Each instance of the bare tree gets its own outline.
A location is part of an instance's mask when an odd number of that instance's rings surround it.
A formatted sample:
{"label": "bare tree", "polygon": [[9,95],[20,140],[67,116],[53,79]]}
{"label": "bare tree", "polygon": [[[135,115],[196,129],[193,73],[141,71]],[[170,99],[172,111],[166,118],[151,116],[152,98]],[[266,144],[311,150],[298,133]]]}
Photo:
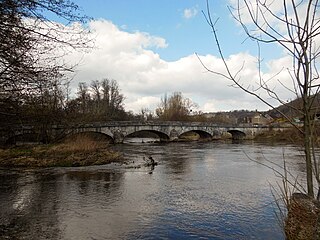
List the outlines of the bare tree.
{"label": "bare tree", "polygon": [[103,107],[107,112],[110,104],[110,80],[108,79],[103,79],[101,84],[102,88],[102,91]]}
{"label": "bare tree", "polygon": [[82,114],[86,114],[86,113],[90,112],[91,108],[90,107],[91,97],[89,91],[89,89],[86,83],[84,82],[80,82],[78,86],[78,91],[77,93],[80,106]]}
{"label": "bare tree", "polygon": [[153,115],[151,110],[148,108],[142,108],[141,107],[140,112],[137,116],[140,120],[151,120],[153,119]]}
{"label": "bare tree", "polygon": [[[255,80],[259,83],[257,88],[253,88],[250,84],[246,84],[241,78],[241,73],[245,66],[245,62],[240,69],[232,69],[223,53],[222,47],[218,37],[217,28],[217,20],[213,20],[210,13],[209,1],[207,0],[207,12],[204,14],[213,34],[217,48],[226,70],[225,73],[218,72],[213,69],[209,69],[203,62],[204,67],[210,72],[222,76],[231,81],[234,85],[247,93],[252,95],[270,107],[276,110],[292,124],[303,135],[306,170],[307,174],[307,192],[310,197],[314,197],[314,192],[313,175],[317,179],[318,187],[320,186],[319,167],[318,160],[315,154],[315,140],[314,136],[315,130],[315,122],[313,118],[318,109],[317,97],[320,90],[318,68],[318,59],[320,52],[319,44],[320,24],[320,20],[318,11],[319,5],[318,0],[293,0],[289,1],[285,0],[280,1],[266,0],[238,0],[235,7],[228,7],[236,20],[243,28],[249,38],[257,42],[259,51],[262,43],[280,46],[290,57],[292,61],[291,67],[285,69],[290,77],[292,82],[291,87],[282,82],[283,79],[278,79],[277,85],[296,95],[296,97],[302,99],[302,109],[288,105],[303,116],[303,129],[294,123],[291,118],[277,108],[274,103],[269,101],[269,99],[276,100],[281,104],[287,105],[286,101],[280,97],[280,92],[270,84],[270,78],[266,79],[263,74],[261,65],[262,60],[259,52],[258,61],[259,77]],[[261,95],[261,91],[265,92],[269,98],[266,98]],[[319,197],[320,188],[318,191],[318,199]]]}
{"label": "bare tree", "polygon": [[[63,75],[68,72],[72,71],[73,66],[63,62],[61,57],[65,56],[72,49],[87,48],[88,39],[83,35],[84,31],[79,25],[70,23],[87,21],[87,17],[80,15],[78,9],[77,5],[68,0],[4,0],[0,2],[0,104],[1,108],[0,115],[0,119],[2,123],[13,122],[14,118],[21,118],[24,113],[20,108],[31,97],[53,90],[51,87],[54,83],[56,89],[62,85]],[[50,12],[61,18],[68,25],[64,25],[51,21],[46,17]]]}
{"label": "bare tree", "polygon": [[180,121],[189,120],[189,116],[191,115],[192,111],[192,109],[197,107],[197,104],[193,103],[189,98],[185,98],[180,92],[175,92],[169,97],[168,98],[166,94],[162,100],[161,98],[161,102],[156,110],[156,113],[158,117],[162,120],[176,121]]}
{"label": "bare tree", "polygon": [[111,118],[112,120],[115,116],[117,119],[117,115],[121,112],[124,112],[123,103],[125,98],[124,97],[120,92],[119,86],[116,80],[103,79],[101,84],[102,88],[103,96],[103,107],[107,118]]}
{"label": "bare tree", "polygon": [[101,100],[101,85],[99,81],[97,80],[93,81],[92,81],[90,86],[93,92],[93,98],[100,102]]}
{"label": "bare tree", "polygon": [[123,109],[123,102],[125,98],[124,98],[123,94],[120,93],[120,89],[118,84],[114,79],[111,83],[111,102],[114,108],[117,109]]}
{"label": "bare tree", "polygon": [[120,120],[125,120],[128,116],[124,109],[123,105],[124,97],[121,93],[117,81],[113,80],[104,79],[101,81],[96,80],[91,82],[90,87],[84,82],[79,83],[78,88],[77,94],[77,98],[68,101],[67,106],[69,117],[73,118],[77,122],[85,123],[87,121],[97,121]]}
{"label": "bare tree", "polygon": [[90,86],[93,93],[91,94],[93,94],[92,98],[93,98],[95,104],[94,105],[95,113],[99,115],[101,112],[101,83],[97,80],[93,81],[92,81]]}

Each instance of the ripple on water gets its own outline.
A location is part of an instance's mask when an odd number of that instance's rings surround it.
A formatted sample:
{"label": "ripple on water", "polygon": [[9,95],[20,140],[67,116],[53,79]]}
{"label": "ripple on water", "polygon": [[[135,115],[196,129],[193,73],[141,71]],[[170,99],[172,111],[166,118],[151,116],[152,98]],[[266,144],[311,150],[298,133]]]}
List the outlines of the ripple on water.
{"label": "ripple on water", "polygon": [[[281,161],[284,146],[258,146],[246,144],[209,143],[151,144],[125,144],[114,147],[124,152],[127,159],[139,164],[143,162],[143,156],[151,155],[160,164],[149,174],[150,168],[129,169],[118,166],[99,166],[76,168],[57,168],[26,172],[0,171],[0,234],[8,237],[20,239],[44,238],[55,239],[284,239],[273,211],[275,207],[268,182],[274,183],[276,179],[272,171],[249,159],[246,155],[265,163],[267,158]],[[298,167],[299,159],[295,158],[300,152],[291,147],[286,150],[290,156],[288,164],[296,172],[302,172]]]}

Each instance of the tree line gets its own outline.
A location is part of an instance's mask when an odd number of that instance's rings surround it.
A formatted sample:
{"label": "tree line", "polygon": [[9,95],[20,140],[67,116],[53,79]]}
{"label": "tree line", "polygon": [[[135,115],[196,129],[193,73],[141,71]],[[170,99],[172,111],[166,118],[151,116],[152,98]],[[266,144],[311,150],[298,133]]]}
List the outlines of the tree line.
{"label": "tree line", "polygon": [[[1,0],[0,5],[0,123],[2,127],[9,127],[13,125],[33,124],[45,129],[53,124],[85,123],[95,121],[156,119],[165,120],[188,120],[194,106],[191,100],[182,96],[178,91],[171,96],[165,96],[161,101],[155,113],[145,108],[138,114],[125,111],[124,106],[125,97],[121,92],[116,80],[105,79],[79,83],[76,96],[70,97],[70,75],[77,65],[66,64],[62,59],[71,49],[84,50],[90,49],[91,42],[85,30],[78,28],[72,23],[77,22],[84,23],[90,18],[79,14],[79,7],[70,0]],[[48,12],[63,20],[66,24],[62,25],[48,19],[46,14]]]}
{"label": "tree line", "polygon": [[67,102],[66,111],[73,119],[77,119],[82,122],[102,121],[119,120],[127,120],[130,118],[128,113],[125,112],[124,107],[124,101],[125,97],[120,91],[119,87],[116,80],[110,80],[106,78],[100,81],[98,80],[93,80],[89,86],[84,82],[79,83],[77,93],[77,97]]}
{"label": "tree line", "polygon": [[124,105],[125,96],[121,92],[118,84],[116,80],[111,80],[106,78],[100,81],[98,80],[93,80],[89,85],[84,82],[79,83],[76,98],[69,100],[66,105],[66,112],[72,120],[81,123],[89,122],[118,121],[130,120],[137,121],[145,120],[176,121],[194,121],[200,119],[201,112],[194,111],[197,109],[198,105],[188,98],[184,97],[181,92],[174,92],[170,95],[165,94],[161,99],[157,107],[154,112],[147,108],[142,107],[139,113],[133,113],[125,110]]}
{"label": "tree line", "polygon": [[[190,99],[185,97],[179,92],[175,92],[170,95],[165,94],[154,111],[143,107],[138,114],[125,111],[124,104],[125,97],[121,92],[116,80],[106,78],[101,80],[95,80],[79,83],[75,96],[70,95],[70,75],[77,65],[66,64],[62,59],[71,49],[84,50],[90,49],[91,42],[85,30],[76,27],[71,23],[78,22],[84,23],[90,18],[79,14],[79,7],[70,0],[2,0],[0,4],[0,123],[3,128],[18,125],[33,124],[44,130],[54,124],[82,124],[101,121],[138,120],[187,121],[201,121],[205,120],[197,110],[197,105]],[[45,12],[49,12],[68,24],[62,25],[52,21],[46,17]]]}

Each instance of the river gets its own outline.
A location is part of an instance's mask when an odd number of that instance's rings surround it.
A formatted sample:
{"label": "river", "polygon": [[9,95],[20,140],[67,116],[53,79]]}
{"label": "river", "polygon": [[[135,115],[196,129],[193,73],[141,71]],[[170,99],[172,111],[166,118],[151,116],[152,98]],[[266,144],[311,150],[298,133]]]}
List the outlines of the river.
{"label": "river", "polygon": [[[205,142],[171,143],[137,143],[114,145],[115,149],[121,151],[130,164],[122,166],[118,164],[73,168],[50,168],[38,170],[10,170],[0,169],[0,239],[153,239],[285,239],[275,213],[278,212],[270,185],[275,186],[280,180],[273,171],[261,164],[269,164],[270,160],[281,165],[286,158],[290,173],[304,177],[304,166],[299,149],[293,146],[283,145],[267,145],[250,142],[237,143],[227,142]],[[153,169],[143,166],[143,157],[152,156],[159,164]]]}

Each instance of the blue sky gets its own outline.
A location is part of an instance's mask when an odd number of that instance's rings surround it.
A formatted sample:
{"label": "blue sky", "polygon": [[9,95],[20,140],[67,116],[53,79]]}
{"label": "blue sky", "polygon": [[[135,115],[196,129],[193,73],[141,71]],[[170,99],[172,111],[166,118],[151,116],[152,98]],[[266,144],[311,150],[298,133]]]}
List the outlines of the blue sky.
{"label": "blue sky", "polygon": [[[268,110],[266,106],[253,97],[246,94],[242,91],[231,86],[232,82],[220,76],[208,73],[201,64],[194,53],[198,53],[203,62],[212,70],[224,73],[225,69],[218,53],[210,28],[207,24],[201,10],[206,11],[206,0],[163,0],[159,1],[143,0],[73,0],[82,9],[82,13],[93,18],[85,27],[89,28],[96,47],[89,53],[81,55],[77,53],[68,58],[75,60],[81,60],[71,85],[75,93],[79,82],[87,82],[89,86],[91,80],[100,80],[104,78],[116,79],[125,98],[125,108],[137,113],[143,108],[147,108],[152,111],[156,108],[164,94],[179,92],[199,105],[198,111],[209,112],[224,111],[245,109],[252,110]],[[242,29],[233,19],[227,7],[233,0],[210,0],[210,9],[213,19],[218,19],[217,28],[220,42],[225,56],[231,69],[235,73],[244,65],[240,78],[241,83],[249,87],[257,86],[258,81],[257,56],[257,47],[255,43],[247,39]],[[268,78],[288,63],[288,59],[283,58],[282,51],[275,46],[262,46],[262,52],[264,59],[263,74]],[[284,93],[283,98],[289,99],[293,96]]]}
{"label": "blue sky", "polygon": [[[152,49],[160,54],[163,59],[169,61],[176,60],[182,57],[195,53],[203,54],[216,53],[216,48],[209,28],[201,11],[206,11],[206,0],[163,0],[159,1],[141,0],[77,0],[75,1],[81,8],[83,13],[95,19],[106,19],[111,21],[124,30],[130,32],[140,31],[165,38],[169,46],[164,49]],[[214,18],[219,18],[218,25],[219,36],[224,47],[224,50],[227,55],[238,52],[240,48],[245,48],[248,52],[253,46],[251,41],[250,44],[242,43],[246,38],[240,28],[234,22],[227,7],[228,3],[223,0],[210,1],[210,9]],[[190,17],[184,14],[190,10]]]}

